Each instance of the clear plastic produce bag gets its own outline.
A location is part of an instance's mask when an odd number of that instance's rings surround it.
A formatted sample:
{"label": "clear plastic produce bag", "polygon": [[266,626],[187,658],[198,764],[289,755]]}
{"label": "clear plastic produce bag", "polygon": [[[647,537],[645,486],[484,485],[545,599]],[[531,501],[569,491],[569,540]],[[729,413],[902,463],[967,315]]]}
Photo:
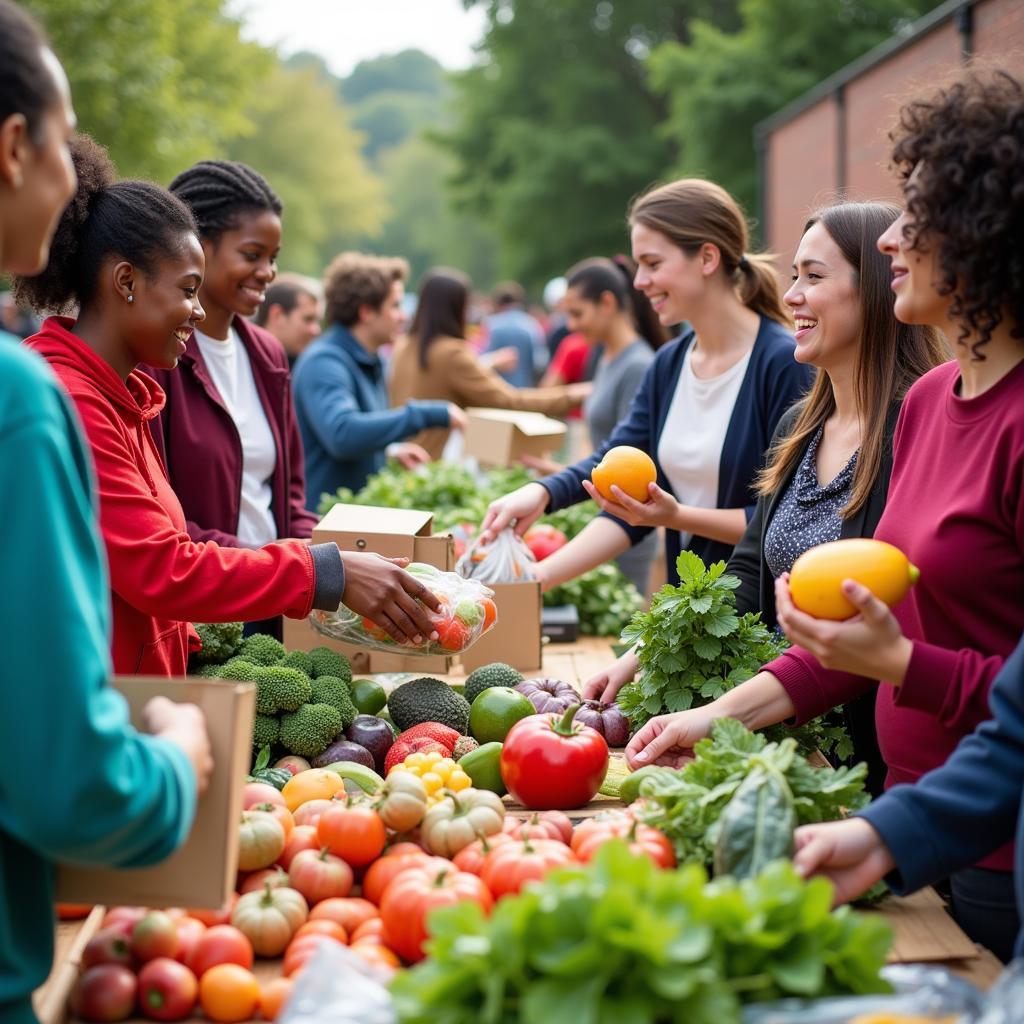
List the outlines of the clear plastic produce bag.
{"label": "clear plastic produce bag", "polygon": [[456,565],[456,572],[465,578],[477,580],[483,583],[507,583],[527,581],[534,579],[533,566],[537,563],[531,551],[520,537],[510,527],[499,533],[491,544],[484,544],[479,537],[472,543]]}
{"label": "clear plastic produce bag", "polygon": [[[812,1000],[787,999],[774,1003],[748,1006],[743,1012],[742,1024],[847,1024],[862,1015],[887,1012],[935,1018],[937,1024],[952,1017],[959,1024],[975,1024],[985,1005],[985,995],[980,989],[944,968],[915,965],[890,965],[882,969],[882,975],[894,988],[891,994],[834,997]],[[1006,1024],[1019,1018],[1005,1017]]]}
{"label": "clear plastic produce bag", "polygon": [[279,1019],[280,1024],[397,1024],[397,1019],[386,984],[390,973],[373,965],[339,944],[322,943],[296,978],[294,988]]}
{"label": "clear plastic produce bag", "polygon": [[428,612],[438,636],[435,640],[427,639],[419,645],[397,643],[379,626],[342,605],[335,612],[315,611],[308,617],[315,630],[328,637],[363,648],[400,654],[406,656],[451,655],[465,651],[494,626],[497,616],[492,591],[477,580],[466,579],[454,572],[446,572],[428,564],[414,562],[405,568],[441,601],[441,612]]}

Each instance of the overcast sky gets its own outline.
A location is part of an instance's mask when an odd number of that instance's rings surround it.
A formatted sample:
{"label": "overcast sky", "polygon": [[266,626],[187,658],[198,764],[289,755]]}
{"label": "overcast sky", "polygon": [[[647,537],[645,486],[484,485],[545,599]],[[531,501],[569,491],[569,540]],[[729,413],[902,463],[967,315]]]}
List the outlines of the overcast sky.
{"label": "overcast sky", "polygon": [[277,45],[284,57],[300,50],[309,50],[322,56],[335,74],[346,77],[360,60],[398,52],[408,48],[418,48],[433,56],[448,69],[464,68],[473,62],[472,46],[481,37],[484,21],[484,8],[479,6],[466,11],[461,0],[231,0],[231,10],[242,17],[246,36],[266,45]]}

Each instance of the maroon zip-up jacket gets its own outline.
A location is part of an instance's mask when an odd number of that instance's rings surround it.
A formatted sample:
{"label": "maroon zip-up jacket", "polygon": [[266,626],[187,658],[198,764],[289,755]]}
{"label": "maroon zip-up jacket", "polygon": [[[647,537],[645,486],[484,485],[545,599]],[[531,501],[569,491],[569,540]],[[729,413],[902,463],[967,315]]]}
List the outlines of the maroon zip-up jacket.
{"label": "maroon zip-up jacket", "polygon": [[[195,541],[213,541],[222,546],[243,546],[237,538],[242,476],[242,447],[237,428],[214,385],[196,341],[192,335],[175,371],[144,367],[166,393],[166,405],[151,427],[156,445],[186,516],[189,536]],[[274,437],[277,459],[271,483],[273,514],[279,538],[309,538],[318,518],[306,509],[303,448],[293,407],[287,358],[281,344],[268,332],[236,315],[232,323],[248,353],[260,399]]]}

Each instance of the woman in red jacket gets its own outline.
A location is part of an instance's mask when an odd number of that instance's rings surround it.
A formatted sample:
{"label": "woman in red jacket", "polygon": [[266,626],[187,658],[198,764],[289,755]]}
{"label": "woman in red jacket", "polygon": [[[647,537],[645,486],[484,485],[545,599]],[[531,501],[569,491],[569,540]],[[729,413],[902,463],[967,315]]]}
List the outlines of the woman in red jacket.
{"label": "woman in red jacket", "polygon": [[340,600],[384,626],[398,641],[429,634],[431,628],[421,601],[436,608],[436,599],[396,564],[373,555],[341,553],[334,544],[312,545],[296,540],[279,541],[255,550],[194,542],[187,533],[185,517],[154,445],[149,425],[164,407],[164,392],[153,379],[135,368],[141,363],[173,369],[204,313],[198,298],[205,264],[193,217],[184,203],[152,183],[118,181],[104,150],[84,137],[72,146],[79,189],[59,224],[47,269],[36,277],[17,280],[19,295],[39,311],[78,312],[77,319],[51,316],[28,344],[47,359],[76,404],[93,452],[100,500],[100,520],[109,562],[113,607],[113,657],[116,672],[179,675],[185,671],[188,653],[199,643],[188,622],[267,618],[281,614],[303,618],[312,608],[335,609]]}

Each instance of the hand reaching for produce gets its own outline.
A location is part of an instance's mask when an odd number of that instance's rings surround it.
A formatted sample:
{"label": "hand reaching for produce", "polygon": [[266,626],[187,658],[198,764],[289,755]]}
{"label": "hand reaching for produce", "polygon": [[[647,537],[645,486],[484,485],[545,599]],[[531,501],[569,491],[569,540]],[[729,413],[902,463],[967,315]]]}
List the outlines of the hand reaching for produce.
{"label": "hand reaching for produce", "polygon": [[566,467],[562,464],[547,457],[533,455],[526,453],[521,455],[519,460],[524,466],[546,475],[555,474]]}
{"label": "hand reaching for produce", "polygon": [[635,652],[631,650],[622,655],[606,669],[589,678],[583,686],[582,694],[585,699],[609,703],[613,702],[621,688],[633,680],[639,668],[639,660]]}
{"label": "hand reaching for produce", "polygon": [[789,586],[789,574],[785,573],[776,580],[775,589],[778,623],[789,639],[812,654],[825,668],[849,672],[897,685],[902,684],[912,653],[912,643],[902,633],[899,623],[886,604],[879,600],[864,586],[851,579],[843,580],[842,592],[859,613],[844,621],[817,619],[799,610],[793,602]]}
{"label": "hand reaching for produce", "polygon": [[793,860],[798,873],[805,878],[818,873],[827,877],[835,887],[834,904],[845,903],[859,896],[896,867],[896,863],[887,847],[874,827],[864,819],[854,817],[842,821],[802,826],[793,834],[796,851]]}
{"label": "hand reaching for produce", "polygon": [[709,735],[715,716],[705,707],[656,717],[648,721],[630,741],[626,749],[626,759],[631,768],[637,768],[652,764],[678,768],[693,758],[693,745]]}
{"label": "hand reaching for produce", "polygon": [[448,403],[449,423],[450,429],[464,431],[467,423],[467,416],[463,409],[459,406],[453,403]]}
{"label": "hand reaching for produce", "polygon": [[411,470],[432,461],[429,453],[419,445],[409,442],[403,442],[388,446],[387,454],[397,460],[404,469]]}
{"label": "hand reaching for produce", "polygon": [[529,483],[515,491],[493,502],[488,509],[481,527],[481,541],[486,544],[491,543],[502,530],[513,525],[517,535],[522,536],[526,531],[546,510],[550,497],[547,490],[538,483]]}
{"label": "hand reaching for produce", "polygon": [[404,558],[389,559],[373,553],[341,552],[346,574],[343,603],[354,612],[371,620],[398,643],[422,643],[424,638],[436,639],[437,634],[427,613],[427,608],[436,612],[440,610],[440,604],[436,596],[411,574],[404,571],[410,560]]}
{"label": "hand reaching for produce", "polygon": [[204,713],[197,705],[189,703],[177,703],[159,695],[147,702],[143,709],[142,716],[146,731],[155,736],[173,743],[182,749],[191,763],[196,776],[198,794],[203,794],[207,789],[214,764]]}
{"label": "hand reaching for produce", "polygon": [[518,368],[519,362],[519,350],[514,346],[505,346],[479,355],[480,362],[500,373],[512,372]]}
{"label": "hand reaching for produce", "polygon": [[680,505],[673,497],[654,483],[648,484],[648,501],[638,502],[627,494],[616,484],[610,488],[615,500],[606,499],[591,481],[585,480],[581,482],[586,491],[602,510],[632,526],[679,528],[678,520]]}

